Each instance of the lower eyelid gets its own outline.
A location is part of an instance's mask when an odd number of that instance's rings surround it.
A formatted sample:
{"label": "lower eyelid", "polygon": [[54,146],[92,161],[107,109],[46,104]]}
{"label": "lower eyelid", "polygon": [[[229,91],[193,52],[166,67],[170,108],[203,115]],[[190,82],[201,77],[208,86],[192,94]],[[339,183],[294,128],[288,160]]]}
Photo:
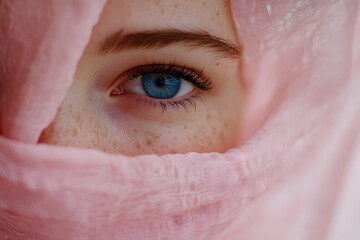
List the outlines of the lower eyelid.
{"label": "lower eyelid", "polygon": [[195,91],[197,92],[192,91],[192,92],[186,95],[176,99],[157,99],[142,95],[130,93],[125,94],[126,96],[127,94],[130,99],[131,97],[130,101],[134,101],[137,105],[141,105],[145,107],[161,108],[163,113],[164,112],[171,109],[178,110],[179,108],[183,108],[187,111],[189,107],[193,107],[196,111],[196,105],[197,101],[201,98],[202,93],[199,91]]}
{"label": "lower eyelid", "polygon": [[125,92],[121,96],[125,98],[119,98],[125,100],[125,105],[128,100],[130,105],[135,104],[131,107],[132,111],[142,112],[141,108],[142,109],[146,109],[146,113],[149,109],[149,107],[156,109],[156,108],[160,109],[164,112],[170,110],[180,110],[180,108],[187,110],[190,108],[194,108],[196,111],[196,106],[197,102],[201,99],[203,92],[195,90],[179,98],[174,99],[158,99],[149,97],[145,95],[142,95],[130,92]]}

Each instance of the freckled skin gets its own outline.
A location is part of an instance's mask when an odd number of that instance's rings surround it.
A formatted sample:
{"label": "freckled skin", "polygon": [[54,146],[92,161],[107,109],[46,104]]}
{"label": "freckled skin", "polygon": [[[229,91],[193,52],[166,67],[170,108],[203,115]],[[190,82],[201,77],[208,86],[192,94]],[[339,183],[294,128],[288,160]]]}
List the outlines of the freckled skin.
{"label": "freckled skin", "polygon": [[[96,55],[97,47],[102,40],[111,33],[123,28],[126,32],[159,29],[167,29],[176,28],[189,30],[202,29],[236,44],[236,35],[229,11],[229,1],[219,0],[200,1],[196,0],[154,0],[114,1],[108,2],[99,22],[95,27],[89,43],[79,63],[73,84],[69,90],[53,122],[42,133],[38,142],[67,146],[98,149],[110,153],[119,153],[127,155],[181,153],[192,152],[223,152],[236,145],[241,125],[241,120],[243,95],[241,79],[241,70],[237,59],[220,59],[215,56],[200,50],[186,51],[178,46],[174,46],[169,50],[154,50],[120,54],[106,58]],[[95,77],[99,73],[116,71],[112,69],[122,69],[110,76],[116,76],[132,67],[151,62],[155,59],[162,57],[166,63],[175,59],[187,66],[193,66],[204,71],[209,78],[214,82],[215,88],[208,92],[204,92],[196,102],[196,109],[190,106],[187,110],[182,108],[166,110],[163,114],[161,109],[131,103],[127,97],[110,98],[106,91],[115,77],[110,77],[99,80]]]}

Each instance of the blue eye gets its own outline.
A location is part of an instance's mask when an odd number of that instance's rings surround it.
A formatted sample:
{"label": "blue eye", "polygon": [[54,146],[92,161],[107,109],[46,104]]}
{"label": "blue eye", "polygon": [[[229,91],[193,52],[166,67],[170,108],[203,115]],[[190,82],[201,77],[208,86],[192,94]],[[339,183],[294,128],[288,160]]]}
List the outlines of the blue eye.
{"label": "blue eye", "polygon": [[182,79],[168,74],[162,73],[146,73],[141,76],[141,79],[142,87],[145,92],[149,97],[161,99],[166,99],[173,98],[179,91],[181,87],[182,83]]}
{"label": "blue eye", "polygon": [[126,71],[122,79],[127,79],[123,83],[114,88],[109,95],[113,97],[120,96],[126,93],[132,93],[139,96],[145,96],[145,98],[141,98],[143,103],[149,103],[153,106],[160,106],[164,112],[167,107],[180,107],[195,106],[195,101],[200,95],[200,91],[209,91],[214,87],[211,80],[205,77],[201,71],[197,71],[190,68],[175,65],[173,62],[169,65],[160,64],[144,65]]}
{"label": "blue eye", "polygon": [[137,93],[137,94],[147,96],[151,98],[158,99],[170,99],[179,98],[185,95],[194,90],[194,85],[187,80],[177,76],[174,74],[158,72],[149,72],[147,73],[140,73],[136,76],[127,82],[124,86],[124,90],[128,92]]}

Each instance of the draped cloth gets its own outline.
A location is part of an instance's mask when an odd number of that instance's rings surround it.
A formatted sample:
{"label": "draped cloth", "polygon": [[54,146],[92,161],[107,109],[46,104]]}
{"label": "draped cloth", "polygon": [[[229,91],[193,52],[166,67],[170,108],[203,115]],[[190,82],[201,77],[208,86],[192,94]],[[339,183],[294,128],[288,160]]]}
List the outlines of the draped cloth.
{"label": "draped cloth", "polygon": [[222,239],[360,239],[360,127],[360,35],[359,1],[353,0],[252,0],[231,0],[231,9],[239,40],[244,50],[241,58],[247,95],[243,125],[243,138],[239,146],[224,153],[149,155],[133,157],[108,154],[97,150],[36,144],[40,134],[52,121],[73,80],[77,64],[105,5],[105,0],[90,1],[82,0],[48,1],[42,0],[24,1],[0,1],[0,239],[32,239],[36,240],[91,239]]}

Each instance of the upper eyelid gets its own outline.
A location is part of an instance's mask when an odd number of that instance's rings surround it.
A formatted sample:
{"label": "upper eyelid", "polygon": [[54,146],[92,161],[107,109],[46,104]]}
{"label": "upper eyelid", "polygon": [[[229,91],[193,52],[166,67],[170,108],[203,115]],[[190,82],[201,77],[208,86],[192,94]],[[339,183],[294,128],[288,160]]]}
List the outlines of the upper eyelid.
{"label": "upper eyelid", "polygon": [[199,71],[191,67],[190,67],[179,65],[173,61],[168,64],[154,63],[142,65],[137,66],[126,71],[127,72],[136,71],[141,73],[158,72],[162,72],[171,73],[175,74],[180,71],[185,71],[196,74],[200,77],[202,77],[202,71]]}
{"label": "upper eyelid", "polygon": [[[178,65],[174,61],[169,64],[150,64],[138,66],[134,68],[128,70],[125,72],[131,71],[135,71],[137,72],[133,75],[130,74],[129,80],[131,77],[136,77],[142,74],[152,72],[157,72],[161,73],[161,72],[173,75],[177,75],[185,80],[192,82],[197,88],[204,90],[209,90],[213,89],[215,85],[212,80],[203,74],[203,72],[186,66]],[[193,80],[189,80],[190,77]],[[179,75],[183,74],[183,76]]]}

